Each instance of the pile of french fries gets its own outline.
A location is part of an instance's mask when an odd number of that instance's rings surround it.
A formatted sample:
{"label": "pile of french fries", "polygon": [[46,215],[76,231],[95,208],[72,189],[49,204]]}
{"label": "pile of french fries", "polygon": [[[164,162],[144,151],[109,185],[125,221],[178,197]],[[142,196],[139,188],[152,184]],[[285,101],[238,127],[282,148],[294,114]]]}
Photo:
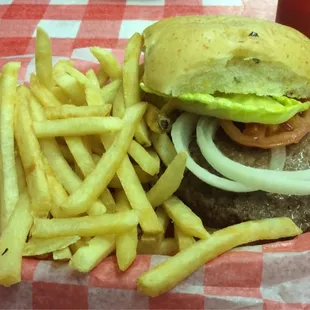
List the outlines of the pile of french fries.
{"label": "pile of french fries", "polygon": [[[21,281],[21,267],[22,257],[28,256],[68,261],[71,267],[81,272],[89,272],[108,256],[115,253],[120,271],[125,271],[133,262],[138,254],[157,254],[174,256],[138,278],[138,289],[145,294],[156,296],[172,288],[207,261],[238,245],[260,239],[276,239],[280,237],[297,235],[302,232],[287,218],[244,223],[209,234],[201,220],[175,194],[182,180],[186,168],[187,152],[177,154],[169,136],[171,121],[169,114],[174,108],[173,100],[160,107],[141,101],[140,78],[144,68],[138,64],[142,46],[142,36],[137,33],[131,37],[126,48],[123,67],[113,55],[100,47],[89,48],[101,65],[98,71],[90,70],[84,73],[77,70],[72,61],[62,60],[53,66],[50,38],[42,28],[37,29],[35,58],[36,72],[31,75],[29,86],[17,84],[20,63],[10,61],[2,67],[0,85],[1,236],[0,243],[0,284],[8,286]],[[174,234],[166,235],[169,226],[174,228]]]}

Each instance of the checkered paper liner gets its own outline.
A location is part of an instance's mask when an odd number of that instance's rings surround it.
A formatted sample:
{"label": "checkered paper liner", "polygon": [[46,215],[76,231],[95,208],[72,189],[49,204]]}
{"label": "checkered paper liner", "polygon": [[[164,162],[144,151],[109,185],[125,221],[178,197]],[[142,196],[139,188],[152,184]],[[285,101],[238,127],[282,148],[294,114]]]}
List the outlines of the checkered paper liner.
{"label": "checkered paper liner", "polygon": [[[119,271],[115,256],[108,257],[88,274],[83,274],[73,270],[66,263],[23,258],[22,282],[9,288],[0,287],[0,309],[156,309],[220,309],[252,309],[273,310],[310,309],[310,233],[306,233],[292,240],[256,246],[247,246],[235,249],[215,259],[202,267],[171,291],[156,298],[151,298],[136,292],[136,280],[139,275],[168,258],[164,256],[158,256],[140,255],[129,269],[125,272]],[[78,69],[85,71],[90,68],[97,68],[98,65],[87,48],[74,50],[71,57]],[[20,82],[29,80],[30,73],[35,71],[35,64],[33,56],[21,56],[0,58],[0,67],[7,61],[22,61],[22,67],[19,78]],[[124,50],[112,50],[119,60],[123,60]],[[53,57],[54,63],[65,57]]]}

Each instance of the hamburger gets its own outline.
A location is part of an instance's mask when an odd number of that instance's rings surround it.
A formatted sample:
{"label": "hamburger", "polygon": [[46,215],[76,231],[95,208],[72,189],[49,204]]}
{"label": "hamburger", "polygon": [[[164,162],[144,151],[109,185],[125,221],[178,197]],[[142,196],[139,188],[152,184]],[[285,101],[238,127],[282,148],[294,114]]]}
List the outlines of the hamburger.
{"label": "hamburger", "polygon": [[171,133],[172,139],[177,151],[187,150],[190,156],[187,165],[187,170],[177,194],[203,221],[209,227],[220,228],[249,220],[284,216],[289,217],[305,232],[310,229],[310,101],[306,98],[310,98],[310,40],[297,30],[269,21],[244,17],[224,16],[181,16],[162,20],[146,28],[144,32],[144,71],[140,86],[144,92],[165,100],[174,100],[178,110],[182,112],[173,125]]}

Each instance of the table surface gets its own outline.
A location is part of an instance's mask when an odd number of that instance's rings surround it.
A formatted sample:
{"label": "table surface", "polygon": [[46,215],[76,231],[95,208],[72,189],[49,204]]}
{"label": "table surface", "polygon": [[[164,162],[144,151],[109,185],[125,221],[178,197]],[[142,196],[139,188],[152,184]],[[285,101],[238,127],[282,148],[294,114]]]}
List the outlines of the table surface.
{"label": "table surface", "polygon": [[21,55],[33,53],[35,32],[38,25],[42,26],[49,34],[52,39],[54,55],[71,56],[72,50],[77,48],[97,45],[109,48],[123,48],[127,40],[134,32],[142,30],[155,21],[165,17],[180,15],[213,15],[217,14],[254,16],[273,20],[275,17],[277,0],[155,0],[0,0],[0,56]]}

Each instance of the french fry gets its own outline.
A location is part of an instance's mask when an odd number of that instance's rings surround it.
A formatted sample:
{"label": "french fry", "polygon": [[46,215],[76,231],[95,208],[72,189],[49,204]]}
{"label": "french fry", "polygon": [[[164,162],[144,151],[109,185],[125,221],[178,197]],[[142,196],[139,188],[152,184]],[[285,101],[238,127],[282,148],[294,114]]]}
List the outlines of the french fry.
{"label": "french fry", "polygon": [[106,188],[100,196],[101,199],[105,206],[106,206],[108,214],[109,213],[115,213],[116,209],[116,205],[113,196],[110,191],[109,188]]}
{"label": "french fry", "polygon": [[173,144],[169,137],[166,133],[160,134],[152,133],[151,136],[152,145],[161,159],[163,163],[167,166],[171,163],[177,154]]}
{"label": "french fry", "polygon": [[89,237],[84,237],[82,238],[70,246],[70,250],[72,253],[72,254],[76,253],[77,250],[82,247],[86,245],[87,245],[88,241],[89,241],[93,238]]}
{"label": "french fry", "polygon": [[171,196],[176,192],[180,185],[183,178],[186,166],[187,154],[186,152],[180,152],[174,159],[170,164],[162,175],[152,188],[148,191],[147,196],[151,204],[155,207],[160,205]]}
{"label": "french fry", "polygon": [[130,161],[128,155],[126,155],[123,160],[117,172],[118,176],[130,203],[133,209],[139,211],[139,223],[144,233],[155,235],[163,232],[163,229],[157,217],[155,212],[150,203]]}
{"label": "french fry", "polygon": [[[142,44],[142,37],[139,33],[135,33],[129,40],[125,50],[125,54],[123,70],[123,86],[125,105],[127,108],[132,106],[136,104],[141,101],[140,95],[139,78],[139,60],[141,52]],[[142,145],[147,147],[151,145],[150,139],[147,126],[143,118],[138,127],[135,136],[138,142]]]}
{"label": "french fry", "polygon": [[27,184],[31,200],[32,210],[34,215],[40,217],[47,217],[52,205],[51,196],[45,172],[43,160],[39,143],[33,131],[33,123],[29,111],[28,90],[25,86],[20,86],[17,91],[17,97],[18,103],[16,108],[17,120],[15,124],[15,134],[20,156],[25,172]]}
{"label": "french fry", "polygon": [[109,76],[107,74],[103,69],[101,66],[97,71],[96,74],[97,78],[99,82],[100,87],[103,87],[108,80],[109,80]]}
{"label": "french fry", "polygon": [[93,105],[103,105],[104,102],[102,97],[101,95],[100,86],[95,74],[93,70],[89,70],[87,73],[87,78],[88,80],[85,86],[85,91],[87,104],[90,106]]}
{"label": "french fry", "polygon": [[16,156],[15,159],[16,165],[17,177],[19,192],[20,194],[26,191],[27,191],[27,186],[26,181],[25,174],[20,157],[21,156]]}
{"label": "french fry", "polygon": [[162,133],[169,132],[171,128],[171,120],[162,112],[156,107],[153,105],[149,104],[148,107],[147,111],[145,115],[145,120],[147,124],[151,131],[157,133],[161,134]]}
{"label": "french fry", "polygon": [[35,58],[35,62],[36,72],[38,79],[42,85],[44,85],[47,89],[51,89],[53,84],[52,60],[52,51],[50,39],[47,33],[40,27],[38,27],[36,35]]}
{"label": "french fry", "polygon": [[146,105],[142,103],[134,106],[126,110],[126,113],[123,119],[124,123],[123,129],[120,132],[116,137],[112,145],[102,157],[98,163],[95,170],[89,175],[85,179],[77,191],[76,191],[62,204],[62,208],[68,213],[72,215],[77,215],[83,213],[89,208],[89,204],[97,198],[98,198],[110,182],[116,172],[126,153],[135,131],[137,124],[141,119],[146,109]]}
{"label": "french fry", "polygon": [[[96,168],[96,164],[94,160],[92,155],[87,147],[80,137],[66,137],[66,141],[70,150],[74,157],[76,163],[80,171],[83,178],[87,176]],[[115,203],[113,198],[108,188],[106,188],[100,196],[103,203],[111,214],[115,212]],[[90,211],[89,215],[94,215],[99,213],[97,212],[103,211],[102,207],[100,208],[98,207],[92,210],[88,210]]]}
{"label": "french fry", "polygon": [[85,93],[83,88],[74,77],[66,73],[64,74],[54,75],[54,78],[58,86],[61,87],[64,92],[69,96],[72,101],[73,104],[76,105],[80,106],[85,105],[86,100]]}
{"label": "french fry", "polygon": [[156,210],[156,214],[163,228],[163,232],[159,234],[154,236],[143,233],[141,237],[141,241],[144,245],[149,247],[154,250],[159,247],[161,243],[164,239],[165,235],[166,232],[170,222],[170,218],[162,207],[158,207]]}
{"label": "french fry", "polygon": [[64,105],[71,105],[71,100],[67,94],[63,92],[63,90],[58,86],[53,86],[51,90],[52,93],[58,100],[60,102]]}
{"label": "french fry", "polygon": [[[55,139],[41,139],[40,144],[42,151],[47,159],[49,164],[54,172],[56,177],[61,183],[69,193],[73,193],[79,188],[82,183],[81,179],[78,176],[72,169],[64,158],[58,145]],[[39,102],[33,97],[32,97],[30,101],[30,105],[32,114],[32,118],[36,121],[44,121],[45,117],[43,109]],[[94,203],[89,205],[89,207],[98,210],[98,204],[104,205],[99,201],[95,201]],[[58,210],[58,214],[65,214],[64,210]],[[104,206],[100,206],[101,210],[104,210]]]}
{"label": "french fry", "polygon": [[260,240],[272,240],[299,235],[303,232],[288,218],[274,218],[255,221],[246,222],[228,227],[218,231],[211,235],[210,239],[201,240],[158,265],[154,268],[146,272],[139,277],[137,283],[138,287],[138,291],[150,296],[155,297],[171,289],[210,260],[235,247],[252,242]]}
{"label": "french fry", "polygon": [[35,96],[41,103],[44,107],[55,106],[53,107],[61,106],[62,104],[52,92],[47,89],[47,88],[40,84],[37,78],[34,74],[31,74],[30,79],[30,88],[32,92]]}
{"label": "french fry", "polygon": [[76,236],[69,236],[71,237],[49,238],[48,239],[42,238],[32,238],[24,245],[23,252],[23,256],[35,256],[50,253],[57,250],[63,249],[80,240],[80,237]]}
{"label": "french fry", "polygon": [[107,105],[95,107],[96,106],[79,106],[79,107],[72,105],[64,105],[56,107],[49,107],[44,109],[45,113],[47,119],[52,120],[59,119],[63,119],[79,117],[103,117],[109,115],[111,111],[112,107],[112,105]]}
{"label": "french fry", "polygon": [[169,115],[177,109],[177,100],[179,99],[173,98],[171,99],[165,104],[160,108],[160,112],[164,114],[165,115]]}
{"label": "french fry", "polygon": [[98,216],[87,216],[72,218],[50,219],[43,219],[35,218],[33,226],[31,230],[31,234],[33,238],[50,238],[72,236],[78,235],[79,236],[84,237],[100,235],[117,234],[127,231],[135,227],[138,223],[138,217],[135,211],[127,211],[127,212],[111,214],[106,214]]}
{"label": "french fry", "polygon": [[23,192],[20,197],[9,221],[2,233],[0,241],[0,284],[6,286],[12,285],[21,281],[22,252],[25,242],[33,221],[30,211],[30,202],[27,193]]}
{"label": "french fry", "polygon": [[152,248],[147,245],[149,244],[142,242],[144,241],[139,240],[138,244],[138,248],[137,250],[138,254],[162,255],[166,255],[171,256],[175,255],[178,251],[178,245],[175,239],[173,238],[166,238],[161,241],[161,242],[158,247]]}
{"label": "french fry", "polygon": [[91,82],[95,87],[96,85],[96,88],[100,89],[100,85],[96,75],[93,69],[91,69],[86,72],[86,76],[88,80],[88,82]]}
{"label": "french fry", "polygon": [[[116,236],[116,254],[118,265],[120,270],[124,271],[132,264],[136,257],[137,252],[138,236],[137,227],[134,227],[132,230]],[[124,191],[117,191],[115,195],[116,203],[116,212],[122,212],[127,211],[131,209],[131,207]]]}
{"label": "french fry", "polygon": [[72,255],[69,247],[64,248],[59,250],[54,251],[53,254],[53,260],[70,260],[72,257]]}
{"label": "french fry", "polygon": [[125,107],[124,98],[123,87],[121,84],[114,99],[114,101],[112,107],[112,115],[116,117],[123,118],[123,117],[125,113]]}
{"label": "french fry", "polygon": [[87,138],[89,142],[90,147],[93,153],[93,155],[99,155],[101,157],[105,151],[105,150],[102,144],[99,136],[97,135],[91,135],[93,136],[88,136]]}
{"label": "french fry", "polygon": [[84,86],[88,83],[88,78],[81,72],[75,68],[71,66],[66,66],[65,68],[65,72],[69,74],[71,76],[77,80],[77,82]]}
{"label": "french fry", "polygon": [[0,139],[1,143],[0,148],[1,153],[0,154],[1,162],[0,169],[1,173],[0,177],[2,186],[1,191],[1,216],[0,227],[2,232],[4,230],[14,209],[19,197],[17,174],[15,161],[14,140],[14,111],[16,103],[16,86],[20,64],[16,62],[9,62],[2,67],[2,71],[0,83],[0,107],[1,111],[0,120]]}
{"label": "french fry", "polygon": [[71,136],[88,135],[106,133],[111,133],[119,131],[122,129],[123,123],[121,119],[114,117],[108,116],[106,117],[84,117],[63,119],[53,120],[47,120],[43,122],[34,122],[33,124],[34,132],[38,138],[44,138],[60,136]]}
{"label": "french fry", "polygon": [[130,145],[128,151],[128,153],[135,161],[141,168],[144,171],[150,175],[154,176],[155,175],[159,173],[160,166],[160,162],[153,158],[146,149],[137,142],[133,140]]}
{"label": "french fry", "polygon": [[74,62],[68,59],[67,60],[61,59],[63,60],[60,60],[54,65],[53,70],[53,79],[56,76],[61,75],[66,73],[69,67],[73,68],[74,66]]}
{"label": "french fry", "polygon": [[113,80],[120,79],[122,74],[122,71],[120,65],[118,61],[114,56],[113,54],[99,47],[91,47],[90,50],[92,54],[96,57],[100,64],[104,72]]}
{"label": "french fry", "polygon": [[[147,184],[156,181],[156,177],[150,175],[145,172],[137,165],[133,165],[133,167],[138,178],[141,184]],[[108,186],[110,188],[118,189],[122,188],[122,185],[117,175],[115,175],[110,182]]]}
{"label": "french fry", "polygon": [[101,95],[102,101],[106,104],[112,104],[119,89],[121,84],[121,80],[116,80],[108,84],[101,88],[100,93],[101,91]]}
{"label": "french fry", "polygon": [[69,263],[70,266],[80,272],[88,272],[98,265],[101,261],[115,250],[115,235],[108,235],[106,236],[97,236],[92,239],[88,241],[86,245],[79,248],[72,257]]}
{"label": "french fry", "polygon": [[175,238],[178,244],[179,250],[179,251],[183,251],[184,250],[196,242],[194,238],[193,237],[188,235],[185,233],[174,223],[174,232]]}
{"label": "french fry", "polygon": [[60,145],[59,143],[59,148],[63,156],[69,164],[73,164],[75,159],[74,158],[69,149],[67,145]]}
{"label": "french fry", "polygon": [[185,234],[199,238],[204,239],[208,238],[210,236],[204,227],[202,222],[200,218],[188,207],[178,198],[175,196],[173,196],[167,200],[163,203],[163,207],[168,215],[173,221]]}
{"label": "french fry", "polygon": [[67,217],[67,214],[66,214],[59,209],[59,207],[63,201],[68,198],[68,195],[66,191],[62,185],[57,179],[55,176],[53,171],[47,162],[46,164],[45,162],[45,170],[48,183],[50,192],[52,197],[52,207],[50,211],[50,212],[54,218],[58,218]]}

